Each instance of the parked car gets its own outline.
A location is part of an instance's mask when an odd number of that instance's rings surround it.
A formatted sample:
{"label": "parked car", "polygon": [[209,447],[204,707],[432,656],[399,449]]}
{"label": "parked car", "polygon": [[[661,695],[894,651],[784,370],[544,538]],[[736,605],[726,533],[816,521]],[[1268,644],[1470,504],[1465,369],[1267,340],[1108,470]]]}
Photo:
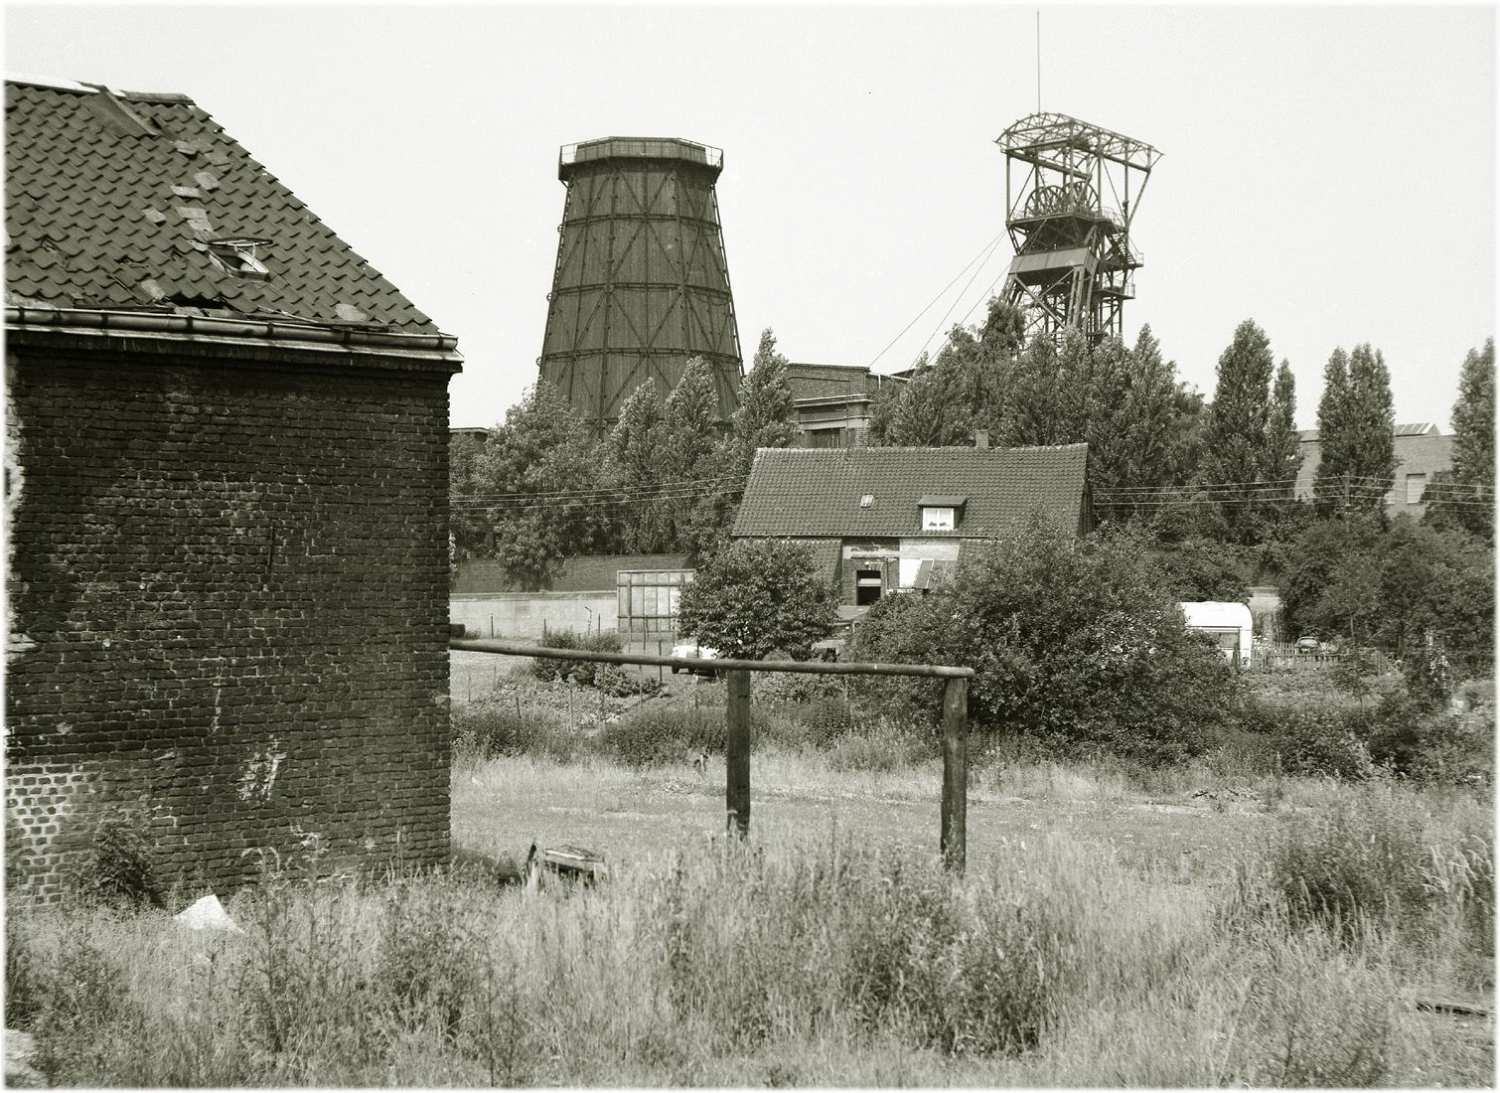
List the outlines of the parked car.
{"label": "parked car", "polygon": [[[696,640],[677,644],[672,647],[671,656],[675,657],[694,658],[709,660],[717,659],[719,655],[718,650],[712,647],[700,645]],[[715,673],[712,668],[695,668],[688,670],[711,676]],[[677,674],[681,669],[677,666],[673,666],[671,670],[673,674]]]}
{"label": "parked car", "polygon": [[1295,650],[1300,655],[1312,655],[1320,652],[1321,641],[1316,635],[1305,635],[1298,638],[1295,644]]}

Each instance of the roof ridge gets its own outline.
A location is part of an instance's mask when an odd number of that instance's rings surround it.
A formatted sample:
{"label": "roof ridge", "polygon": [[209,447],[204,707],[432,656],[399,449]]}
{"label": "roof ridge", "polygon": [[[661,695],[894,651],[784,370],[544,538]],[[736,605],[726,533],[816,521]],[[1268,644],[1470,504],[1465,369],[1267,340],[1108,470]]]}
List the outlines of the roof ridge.
{"label": "roof ridge", "polygon": [[106,92],[117,98],[129,101],[152,103],[196,105],[191,97],[178,92],[122,90],[99,83],[89,83],[52,77],[21,74],[10,74],[5,77],[6,84],[64,91],[77,94],[94,94]]}

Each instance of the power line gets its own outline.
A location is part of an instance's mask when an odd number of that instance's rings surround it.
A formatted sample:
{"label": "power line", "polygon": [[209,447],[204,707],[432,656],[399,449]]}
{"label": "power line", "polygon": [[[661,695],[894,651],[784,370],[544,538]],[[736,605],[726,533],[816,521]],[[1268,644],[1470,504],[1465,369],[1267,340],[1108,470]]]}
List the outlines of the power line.
{"label": "power line", "polygon": [[999,243],[1005,234],[1003,230],[991,244],[985,257],[976,268],[947,311],[929,336],[924,340],[921,351],[913,361],[914,365],[927,350],[934,337],[944,329],[944,325],[958,303],[968,291],[984,265],[998,248]]}
{"label": "power line", "polygon": [[876,356],[866,368],[873,369],[874,365],[914,326],[969,269],[972,265],[995,246],[1006,233],[1003,228],[993,239],[985,244],[959,271]]}

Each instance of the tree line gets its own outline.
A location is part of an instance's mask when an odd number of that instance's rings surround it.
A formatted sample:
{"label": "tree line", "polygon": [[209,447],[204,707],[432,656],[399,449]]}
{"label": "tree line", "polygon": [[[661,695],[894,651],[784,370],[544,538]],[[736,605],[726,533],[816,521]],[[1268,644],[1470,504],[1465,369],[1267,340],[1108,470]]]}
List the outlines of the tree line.
{"label": "tree line", "polygon": [[[1021,314],[995,299],[980,324],[954,327],[934,359],[921,358],[904,383],[882,383],[873,402],[868,444],[896,446],[969,445],[983,429],[998,447],[1089,442],[1089,484],[1103,524],[1134,526],[1182,585],[1183,598],[1242,598],[1250,580],[1278,581],[1317,537],[1304,537],[1311,522],[1361,516],[1380,528],[1396,469],[1390,373],[1380,350],[1365,343],[1331,352],[1317,414],[1321,458],[1308,504],[1294,499],[1303,457],[1296,427],[1296,384],[1288,361],[1277,361],[1266,333],[1252,319],[1240,323],[1219,359],[1211,401],[1181,379],[1148,326],[1129,347],[1114,339],[1023,340]],[[610,431],[595,436],[559,391],[539,382],[482,443],[456,437],[450,455],[453,557],[495,557],[520,587],[545,588],[564,558],[577,554],[677,552],[701,563],[725,542],[756,448],[793,445],[799,435],[785,358],[768,328],[741,385],[739,407],[727,429],[717,421],[711,370],[693,359],[665,401],[647,383],[632,393]],[[1453,414],[1453,469],[1428,486],[1425,528],[1493,542],[1493,341],[1467,355]]]}
{"label": "tree line", "polygon": [[665,401],[650,382],[640,385],[622,406],[618,421],[604,435],[596,435],[554,386],[539,380],[482,443],[468,436],[455,437],[450,448],[450,547],[454,562],[477,556],[498,559],[513,582],[526,589],[546,588],[565,558],[585,554],[677,552],[698,560],[711,554],[726,537],[757,447],[788,447],[798,436],[786,358],[777,351],[775,335],[767,328],[739,390],[739,405],[726,429],[718,421],[712,371],[701,358],[692,358]]}

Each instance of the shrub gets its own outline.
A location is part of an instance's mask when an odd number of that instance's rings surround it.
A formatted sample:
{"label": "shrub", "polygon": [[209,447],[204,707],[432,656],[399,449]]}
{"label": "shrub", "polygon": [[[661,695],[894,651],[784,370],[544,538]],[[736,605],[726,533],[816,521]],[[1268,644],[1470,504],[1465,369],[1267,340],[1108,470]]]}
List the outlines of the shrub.
{"label": "shrub", "polygon": [[741,540],[724,547],[697,570],[695,580],[684,588],[679,605],[678,630],[730,658],[759,659],[779,648],[800,655],[831,631],[834,621],[834,598],[832,589],[814,573],[810,549],[788,540]]}
{"label": "shrub", "polygon": [[640,710],[617,723],[609,725],[594,739],[594,747],[604,756],[627,765],[640,767],[682,761],[690,755],[706,751],[722,753],[725,746],[723,714],[717,711],[677,708]]}
{"label": "shrub", "polygon": [[[532,672],[537,679],[544,681],[565,681],[573,678],[582,684],[592,685],[599,671],[612,666],[590,661],[545,658],[539,657],[531,661]],[[570,630],[553,630],[546,633],[545,642],[548,648],[617,653],[623,649],[623,640],[617,632],[591,632],[580,635]]]}
{"label": "shrub", "polygon": [[[1187,631],[1174,599],[1142,556],[1138,538],[1122,534],[1079,540],[1036,516],[1027,527],[962,567],[952,585],[927,595],[891,597],[880,601],[861,623],[856,636],[858,659],[960,664],[976,669],[970,688],[970,712],[986,723],[1052,740],[1076,754],[1111,752],[1151,763],[1173,762],[1203,751],[1212,729],[1226,723],[1237,701],[1237,678],[1211,645]],[[942,692],[930,679],[886,687],[885,694],[905,695],[906,704],[935,718]]]}
{"label": "shrub", "polygon": [[163,893],[153,873],[152,861],[154,846],[148,818],[138,809],[116,808],[103,812],[93,831],[89,852],[73,873],[72,882],[74,888],[84,899],[96,899],[104,903],[134,907],[161,906]]}
{"label": "shrub", "polygon": [[1360,710],[1329,707],[1295,708],[1253,703],[1245,710],[1244,723],[1248,731],[1264,740],[1275,753],[1281,773],[1359,781],[1371,776],[1377,771],[1367,741],[1369,730],[1369,716]]}
{"label": "shrub", "polygon": [[565,762],[575,759],[580,746],[576,735],[568,730],[558,715],[546,710],[533,709],[518,713],[503,703],[476,704],[454,708],[451,715],[451,729],[454,753],[460,762],[467,756],[480,760],[501,756],[534,755]]}

